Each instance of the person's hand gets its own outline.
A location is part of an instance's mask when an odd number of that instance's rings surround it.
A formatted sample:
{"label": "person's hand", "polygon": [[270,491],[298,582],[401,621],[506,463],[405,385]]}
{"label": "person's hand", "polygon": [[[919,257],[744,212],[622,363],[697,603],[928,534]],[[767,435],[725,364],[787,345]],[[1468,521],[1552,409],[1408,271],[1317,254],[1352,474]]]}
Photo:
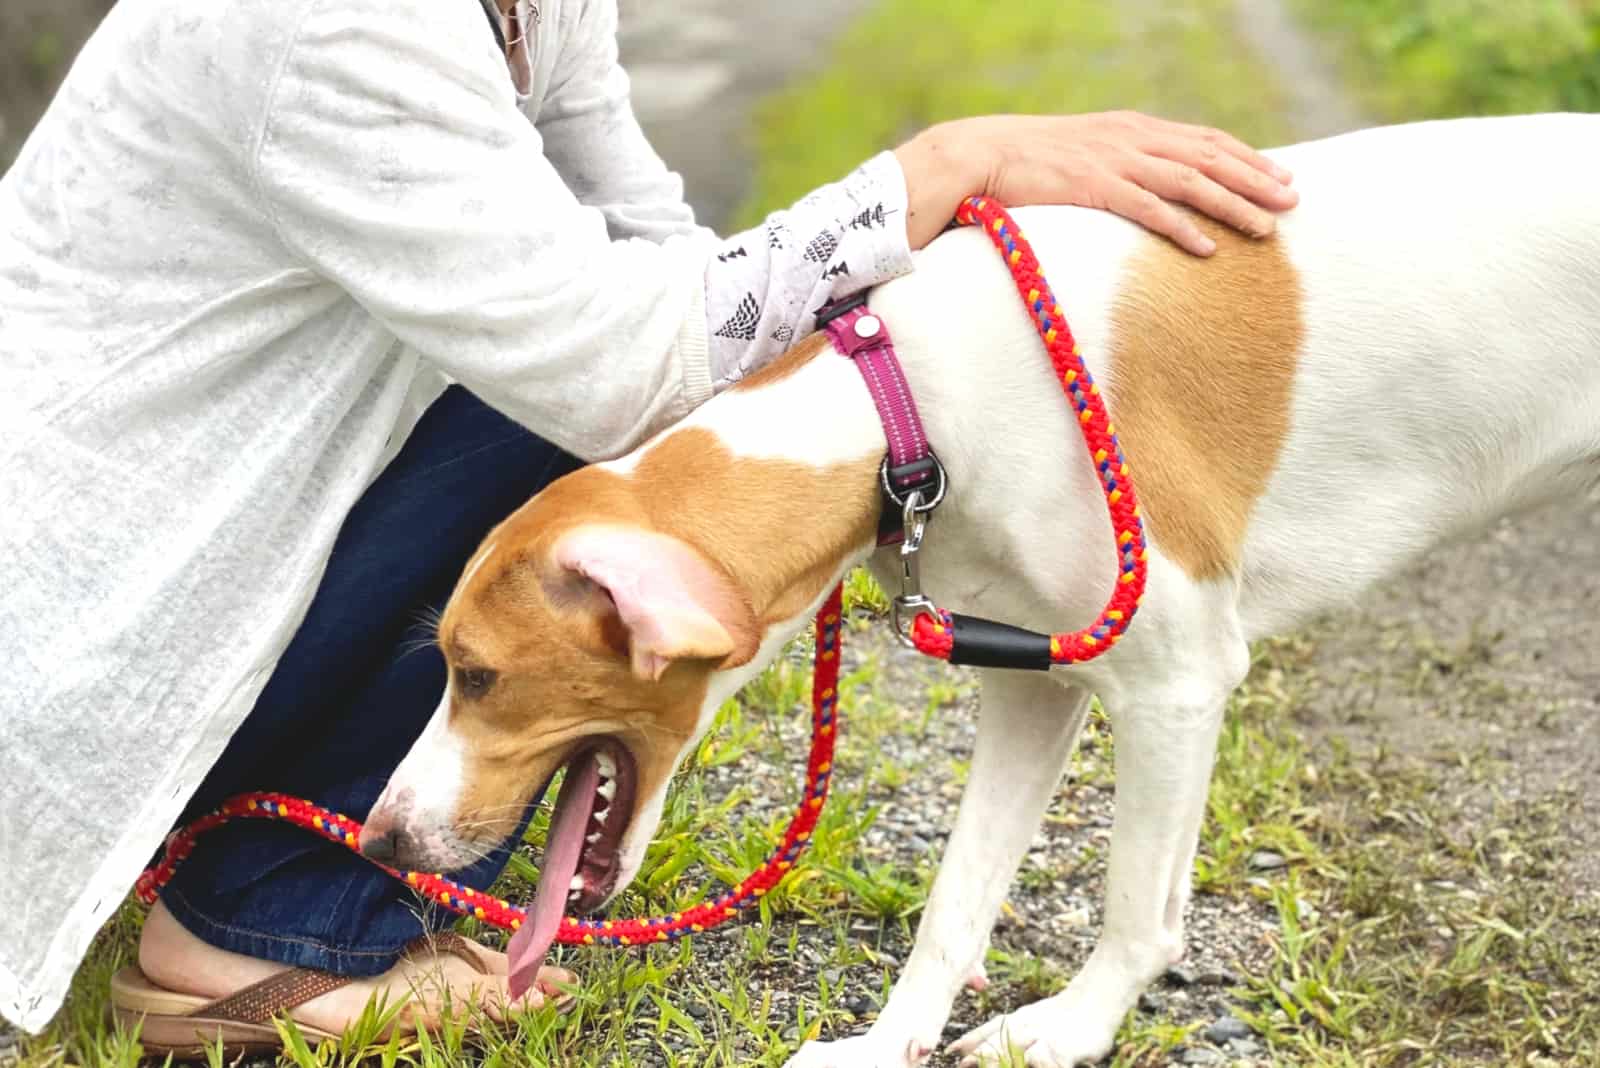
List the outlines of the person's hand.
{"label": "person's hand", "polygon": [[1252,236],[1267,236],[1276,228],[1273,212],[1293,208],[1298,199],[1288,171],[1223,131],[1158,119],[1131,111],[1068,116],[995,116],[958,120],[933,126],[895,150],[909,187],[908,235],[912,249],[922,247],[942,230],[963,198],[974,195],[990,196],[1006,205],[1069,204],[1108,210],[1133,220],[1199,256],[1211,255],[1216,245],[1177,204],[1184,204]]}

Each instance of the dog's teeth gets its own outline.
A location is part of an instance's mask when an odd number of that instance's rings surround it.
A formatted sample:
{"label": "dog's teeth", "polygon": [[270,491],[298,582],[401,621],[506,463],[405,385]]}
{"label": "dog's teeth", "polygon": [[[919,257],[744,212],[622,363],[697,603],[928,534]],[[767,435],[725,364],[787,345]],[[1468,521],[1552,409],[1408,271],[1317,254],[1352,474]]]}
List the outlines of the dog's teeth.
{"label": "dog's teeth", "polygon": [[580,875],[575,875],[571,881],[569,889],[574,894],[579,893],[583,890],[585,885],[584,878]]}
{"label": "dog's teeth", "polygon": [[598,824],[604,824],[609,814],[609,807],[593,812],[592,821]]}
{"label": "dog's teeth", "polygon": [[592,845],[600,841],[602,834],[601,832],[594,832],[585,838],[585,843]]}
{"label": "dog's teeth", "polygon": [[597,789],[597,794],[609,802],[613,799],[616,793],[616,783],[611,781],[605,781]]}
{"label": "dog's teeth", "polygon": [[597,755],[596,761],[600,777],[606,779],[614,778],[617,770],[614,758],[608,753],[602,752]]}

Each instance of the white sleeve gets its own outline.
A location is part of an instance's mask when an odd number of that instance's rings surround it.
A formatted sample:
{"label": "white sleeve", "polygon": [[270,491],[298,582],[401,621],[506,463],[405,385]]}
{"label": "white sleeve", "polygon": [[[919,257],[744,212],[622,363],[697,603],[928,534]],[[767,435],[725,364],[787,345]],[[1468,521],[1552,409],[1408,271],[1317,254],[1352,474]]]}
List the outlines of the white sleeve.
{"label": "white sleeve", "polygon": [[[906,191],[904,177],[893,154],[883,153],[838,183],[819,189],[792,209],[771,215],[763,226],[725,240],[705,268],[712,374],[717,389],[737,380],[813,329],[815,311],[828,301],[855,293],[911,270],[905,227]],[[574,24],[564,29],[550,90],[537,113],[548,156],[579,200],[603,211],[613,236],[665,237],[694,231],[693,213],[684,201],[681,179],[667,168],[642,132],[630,105],[628,77],[618,62],[616,0],[568,0],[581,8]]]}
{"label": "white sleeve", "polygon": [[827,304],[911,271],[912,264],[905,223],[906,189],[901,169],[893,153],[882,152],[838,182],[817,189],[788,210],[771,213],[763,225],[725,240],[707,265],[705,302],[710,332],[709,347],[715,386],[718,390],[753,371],[815,328],[815,313]]}
{"label": "white sleeve", "polygon": [[618,60],[616,0],[567,0],[567,7],[579,9],[567,26],[540,25],[529,30],[559,49],[546,98],[538,102],[536,126],[544,139],[547,157],[580,202],[601,210],[614,237],[643,237],[656,240],[697,230],[693,210],[685,200],[682,179],[668,168],[644,135],[631,106],[629,79]]}
{"label": "white sleeve", "polygon": [[495,407],[551,441],[587,459],[617,455],[710,397],[702,278],[710,246],[703,235],[612,242],[600,212],[580,205],[544,156],[540,136],[519,112],[505,64],[476,4],[406,0],[343,0],[315,4],[304,18],[267,104],[255,163],[256,179],[281,239],[314,270],[343,288],[406,343]]}

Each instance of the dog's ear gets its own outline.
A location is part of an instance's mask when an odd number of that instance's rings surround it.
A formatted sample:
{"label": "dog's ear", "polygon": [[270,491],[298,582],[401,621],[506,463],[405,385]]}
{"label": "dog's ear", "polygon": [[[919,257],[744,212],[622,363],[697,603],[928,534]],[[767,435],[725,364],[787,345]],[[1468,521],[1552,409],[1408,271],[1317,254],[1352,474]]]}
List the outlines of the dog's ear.
{"label": "dog's ear", "polygon": [[627,651],[634,673],[642,679],[658,680],[673,661],[718,659],[728,666],[748,660],[759,643],[754,615],[746,597],[724,573],[694,549],[676,538],[639,528],[616,526],[582,527],[561,537],[554,547],[553,560],[566,578],[580,577],[606,596],[627,636]]}

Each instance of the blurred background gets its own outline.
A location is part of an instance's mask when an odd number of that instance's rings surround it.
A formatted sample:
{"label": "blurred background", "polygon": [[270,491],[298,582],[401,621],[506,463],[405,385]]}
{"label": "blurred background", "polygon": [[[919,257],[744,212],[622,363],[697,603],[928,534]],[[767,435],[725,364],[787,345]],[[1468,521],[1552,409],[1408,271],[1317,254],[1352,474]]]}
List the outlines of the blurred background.
{"label": "blurred background", "polygon": [[[850,169],[857,161],[938,119],[989,111],[1071,111],[1129,107],[1221,126],[1262,144],[1315,137],[1368,123],[1461,114],[1600,108],[1600,0],[1067,0],[621,0],[624,61],[634,76],[637,109],[664,156],[684,174],[691,199],[706,222],[718,227],[744,221]],[[110,0],[0,0],[0,168],[8,164]]]}

